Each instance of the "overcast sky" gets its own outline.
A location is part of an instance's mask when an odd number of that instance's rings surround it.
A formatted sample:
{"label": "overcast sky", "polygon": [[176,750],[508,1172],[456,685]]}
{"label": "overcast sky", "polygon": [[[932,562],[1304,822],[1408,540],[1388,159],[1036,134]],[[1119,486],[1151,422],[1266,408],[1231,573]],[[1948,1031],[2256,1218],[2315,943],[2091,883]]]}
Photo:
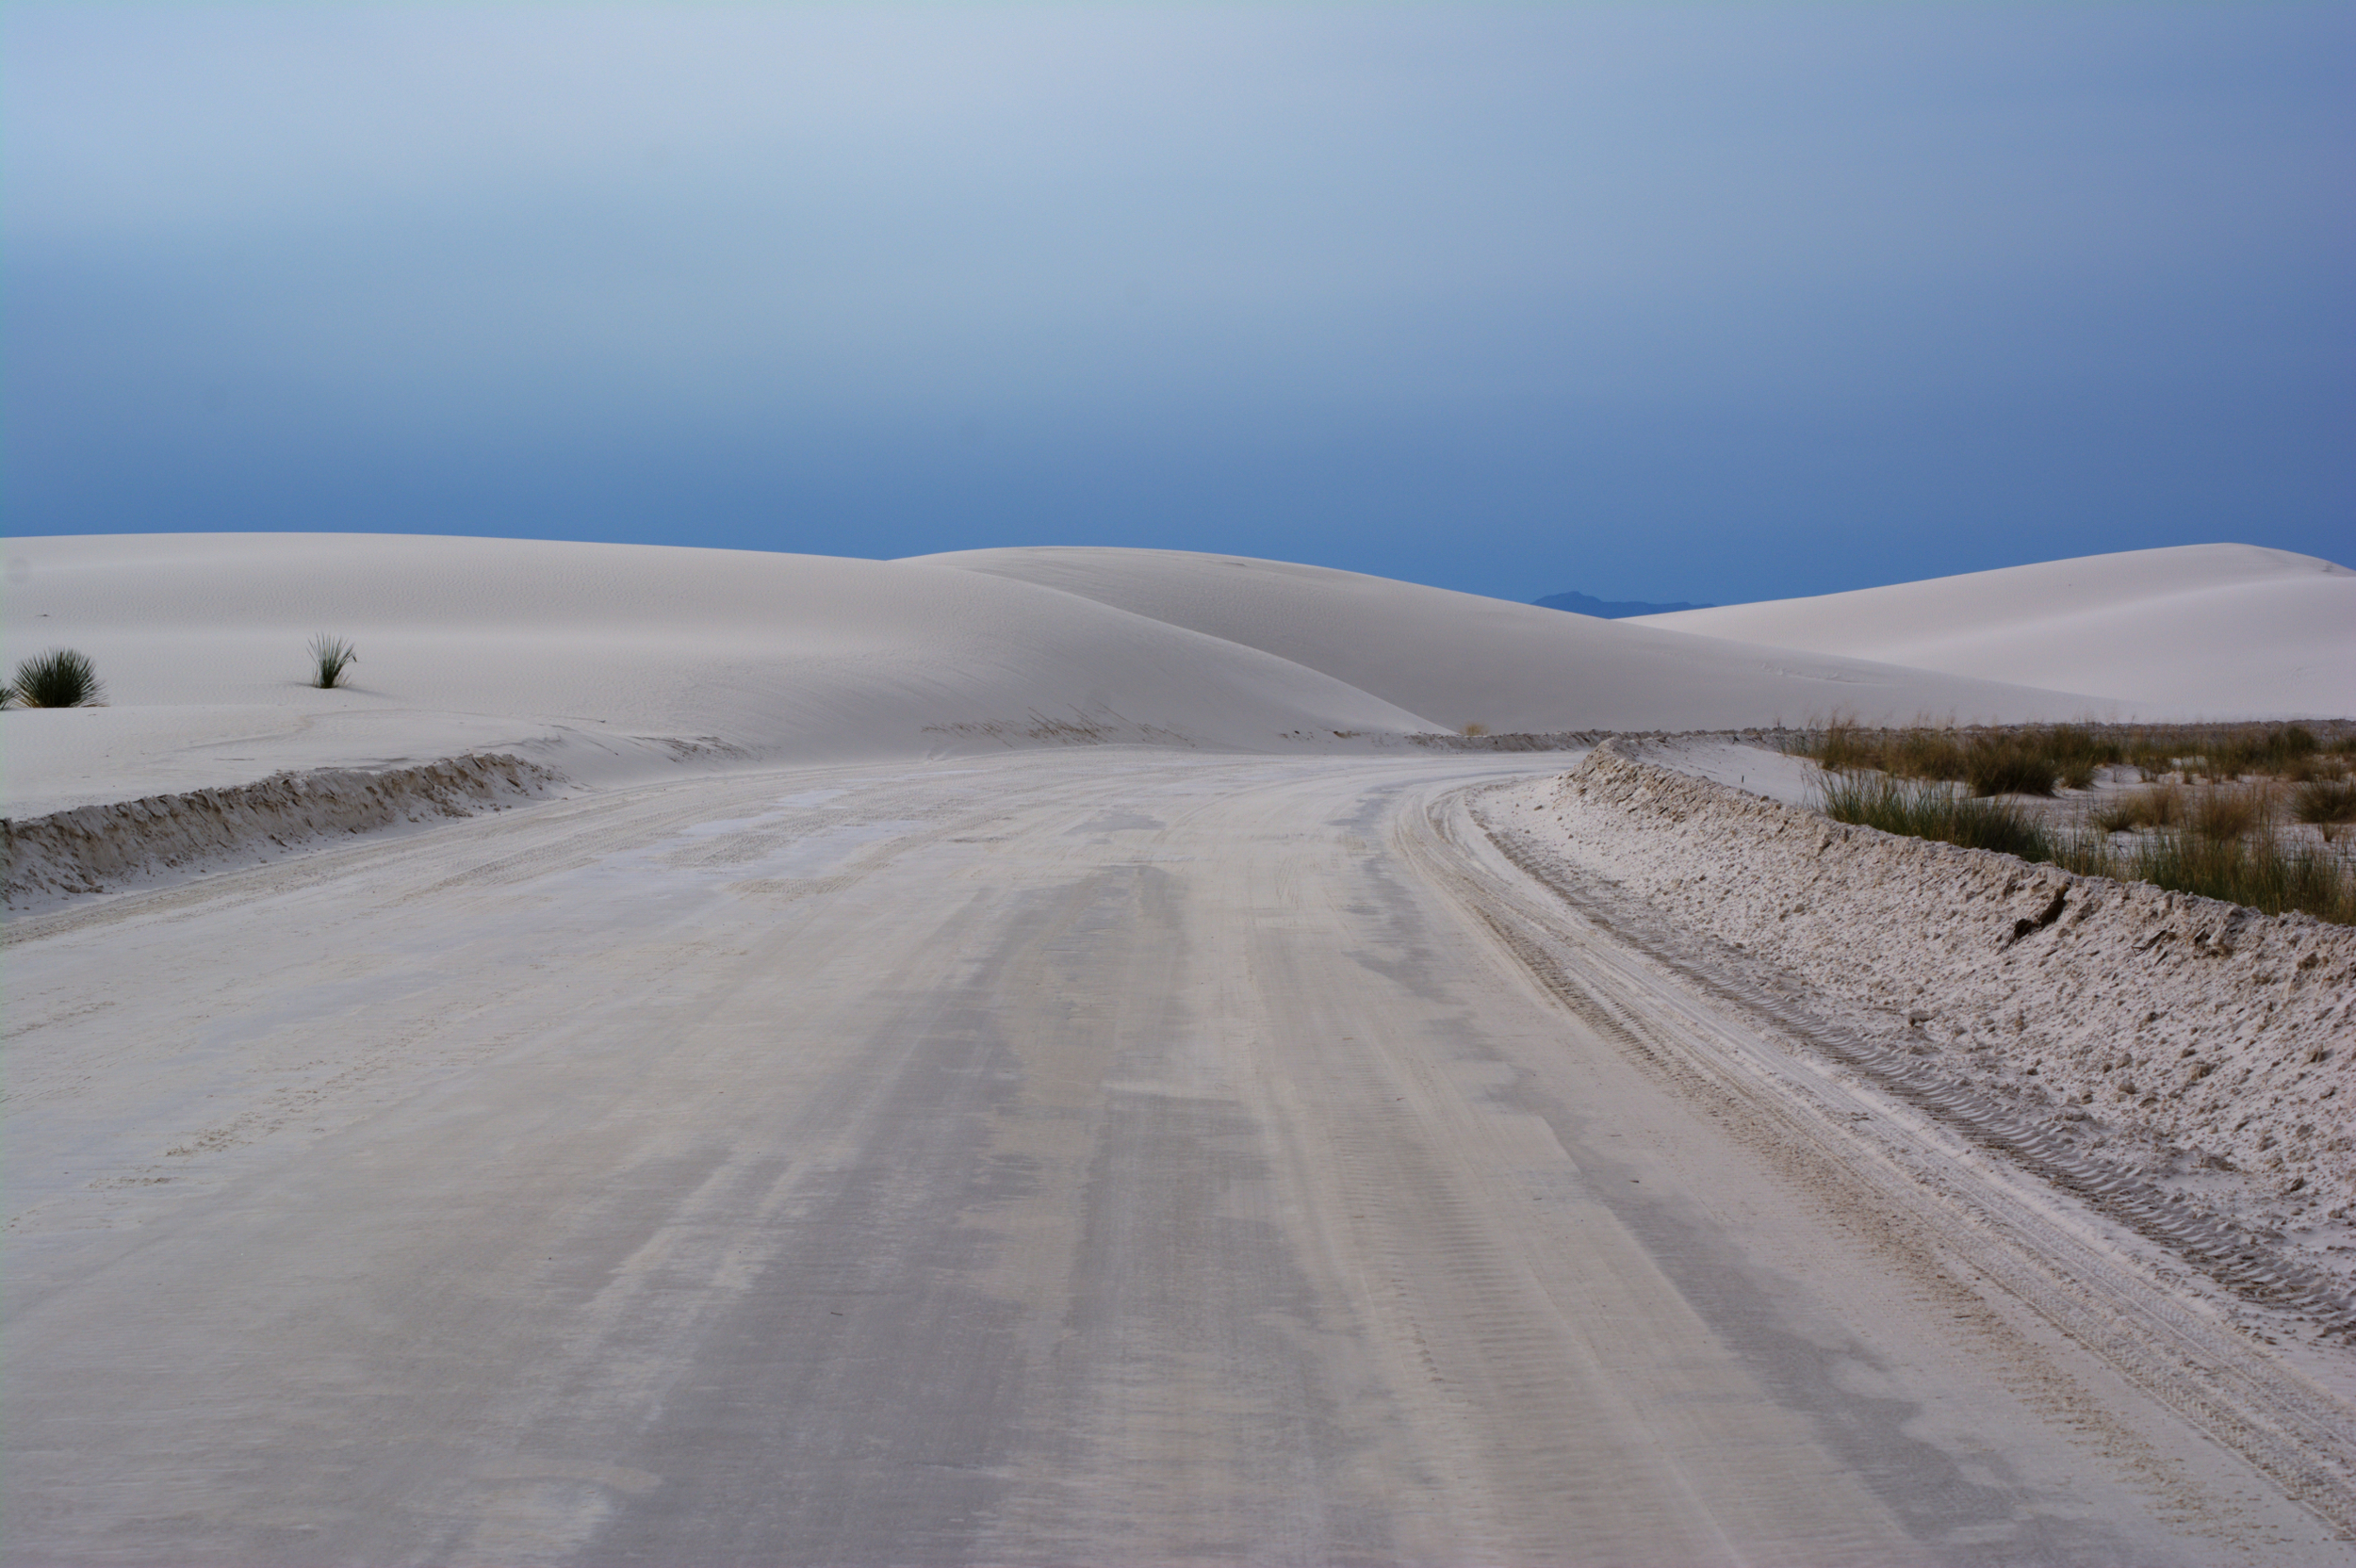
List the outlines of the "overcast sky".
{"label": "overcast sky", "polygon": [[0,8],[6,522],[8,533],[314,528],[610,539],[881,556],[1003,544],[1098,543],[1218,550],[1328,564],[1524,600],[1556,591],[1731,603],[2112,549],[2227,539],[2356,559],[2356,5],[1268,6],[121,7]]}

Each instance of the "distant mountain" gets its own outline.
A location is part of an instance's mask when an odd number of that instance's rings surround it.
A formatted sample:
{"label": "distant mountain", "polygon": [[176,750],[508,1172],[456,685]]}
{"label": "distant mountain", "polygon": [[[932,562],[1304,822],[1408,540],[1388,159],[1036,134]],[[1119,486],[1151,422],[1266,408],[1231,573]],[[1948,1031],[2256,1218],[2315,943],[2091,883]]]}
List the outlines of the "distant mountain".
{"label": "distant mountain", "polygon": [[1683,603],[1650,603],[1635,601],[1606,601],[1575,591],[1542,597],[1534,601],[1536,605],[1599,618],[1620,618],[1716,607],[1709,605]]}

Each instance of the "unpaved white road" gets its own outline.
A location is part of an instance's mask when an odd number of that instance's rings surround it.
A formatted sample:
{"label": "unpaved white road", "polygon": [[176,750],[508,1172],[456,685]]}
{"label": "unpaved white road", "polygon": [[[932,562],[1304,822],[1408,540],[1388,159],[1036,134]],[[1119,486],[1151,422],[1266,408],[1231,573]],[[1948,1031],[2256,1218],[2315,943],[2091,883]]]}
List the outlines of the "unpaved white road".
{"label": "unpaved white road", "polygon": [[6,1558],[11,1564],[1273,1562],[1713,1564],[2351,1561],[2329,1429],[2348,1409],[2286,1361],[2166,1302],[2130,1259],[2059,1207],[1769,1048],[1546,900],[1467,825],[1460,786],[1567,764],[1562,757],[1264,760],[1094,751],[924,767],[738,776],[566,801],[15,924],[7,955]]}

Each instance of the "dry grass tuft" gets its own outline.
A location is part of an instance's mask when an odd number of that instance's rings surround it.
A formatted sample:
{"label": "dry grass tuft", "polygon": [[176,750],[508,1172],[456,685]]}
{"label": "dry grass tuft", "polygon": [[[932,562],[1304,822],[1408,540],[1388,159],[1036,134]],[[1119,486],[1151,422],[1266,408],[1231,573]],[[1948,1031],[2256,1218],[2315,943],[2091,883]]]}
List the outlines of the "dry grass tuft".
{"label": "dry grass tuft", "polygon": [[2149,778],[2177,776],[2229,781],[2253,776],[2297,779],[2346,776],[2356,738],[2326,750],[2304,726],[2155,727],[2034,726],[2000,731],[1924,725],[1883,730],[1838,719],[1786,744],[1791,753],[1813,758],[1832,772],[1868,769],[1904,777],[1970,782],[1975,793],[2050,794],[2055,787],[2090,788],[2099,768],[2133,766]]}
{"label": "dry grass tuft", "polygon": [[2184,818],[2185,791],[2174,783],[2163,783],[2122,794],[2098,807],[2091,819],[2095,826],[2107,833],[2173,825]]}
{"label": "dry grass tuft", "polygon": [[2356,782],[2344,778],[2314,779],[2299,785],[2293,801],[2293,813],[2298,821],[2318,826],[2327,843],[2334,840],[2338,828],[2356,822]]}
{"label": "dry grass tuft", "polygon": [[2193,834],[2217,844],[2241,840],[2272,825],[2271,794],[2262,786],[2214,786],[2192,792],[2187,823]]}

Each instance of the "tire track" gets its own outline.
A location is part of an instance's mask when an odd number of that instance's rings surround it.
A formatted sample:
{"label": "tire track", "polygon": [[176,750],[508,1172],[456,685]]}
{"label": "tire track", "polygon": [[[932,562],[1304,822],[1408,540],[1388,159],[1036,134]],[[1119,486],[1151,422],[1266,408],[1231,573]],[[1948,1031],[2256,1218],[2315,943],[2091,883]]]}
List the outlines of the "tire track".
{"label": "tire track", "polygon": [[1910,1054],[1885,1047],[1755,990],[1727,983],[1720,971],[1673,947],[1639,915],[1598,894],[1579,873],[1514,834],[1491,832],[1501,853],[1603,930],[1638,949],[1704,994],[1765,1020],[1778,1031],[1858,1074],[1869,1083],[2167,1249],[2245,1300],[2306,1315],[2322,1335],[2356,1343],[2356,1303],[2335,1280],[2272,1250],[2260,1237],[2184,1205],[2179,1196],[2074,1149],[2056,1131],[2015,1114],[1972,1086],[1938,1073]]}
{"label": "tire track", "polygon": [[[1866,1185],[1908,1216],[1914,1233],[1892,1233],[1890,1245],[1913,1249],[1929,1239],[2251,1465],[2343,1535],[2356,1536],[2356,1430],[2346,1405],[2200,1316],[2168,1290],[2089,1246],[2087,1237],[1879,1117],[1865,1127],[1736,1042],[1756,1030],[1844,1068],[1874,1093],[1898,1101],[2086,1208],[2130,1225],[2138,1213],[2179,1221],[2168,1198],[2147,1191],[2111,1210],[2137,1183],[2111,1169],[2072,1170],[2077,1186],[2051,1179],[2036,1167],[2037,1143],[1994,1141],[2003,1119],[1938,1084],[1905,1094],[1873,1071],[1873,1057],[1844,1058],[1795,1010],[1726,983],[1695,954],[1527,849],[1488,834],[1463,790],[1432,803],[1411,841],[1425,868],[1548,994],[1661,1078],[1752,1123],[1754,1136],[1814,1166],[1835,1187]],[[2246,1241],[2257,1253],[2233,1272],[2252,1287],[2236,1295],[2279,1309],[2321,1298],[2336,1332],[2348,1312],[2332,1282],[2305,1279]],[[2239,1234],[2201,1238],[2212,1255],[2226,1254]]]}

